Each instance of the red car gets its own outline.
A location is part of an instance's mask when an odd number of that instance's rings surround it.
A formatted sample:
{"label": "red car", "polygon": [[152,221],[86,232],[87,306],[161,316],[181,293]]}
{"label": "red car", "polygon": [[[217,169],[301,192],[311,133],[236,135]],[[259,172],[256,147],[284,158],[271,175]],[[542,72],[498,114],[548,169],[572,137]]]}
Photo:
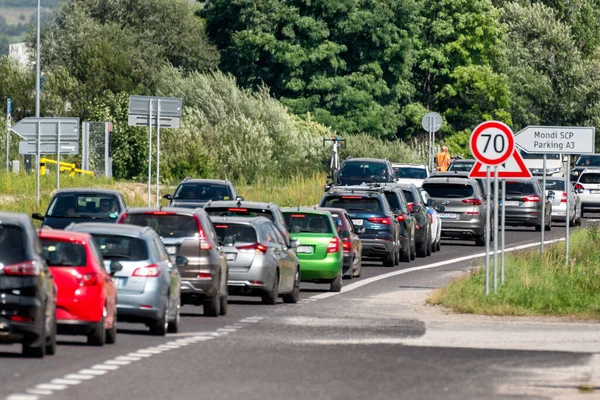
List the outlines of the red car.
{"label": "red car", "polygon": [[[90,234],[63,231],[59,230],[41,230],[38,234],[43,248],[43,252],[57,288],[56,315],[58,334],[86,335],[88,344],[101,346],[107,343],[114,343],[116,339],[116,301],[117,291],[113,283],[111,275],[104,267],[101,254]],[[114,262],[111,266],[111,273],[117,272],[122,265]]]}

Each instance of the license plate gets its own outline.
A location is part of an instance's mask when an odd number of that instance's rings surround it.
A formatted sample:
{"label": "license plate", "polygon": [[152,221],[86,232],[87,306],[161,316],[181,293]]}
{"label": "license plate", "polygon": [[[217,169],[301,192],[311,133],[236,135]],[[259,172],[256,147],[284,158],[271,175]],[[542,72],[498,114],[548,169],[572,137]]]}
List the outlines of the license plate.
{"label": "license plate", "polygon": [[354,219],[353,220],[352,219],[353,225],[358,226],[363,226],[363,220],[361,219]]}
{"label": "license plate", "polygon": [[234,253],[230,253],[232,254],[226,254],[226,257],[227,261],[234,261],[236,260],[236,256],[238,256]]}
{"label": "license plate", "polygon": [[299,246],[297,249],[297,253],[310,254],[314,253],[313,252],[313,247],[311,246]]}
{"label": "license plate", "polygon": [[439,215],[441,219],[457,219],[458,217],[458,215],[453,213],[440,213]]}
{"label": "license plate", "polygon": [[600,193],[600,190],[590,190],[591,195],[592,194],[596,194]]}
{"label": "license plate", "polygon": [[167,252],[169,255],[173,255],[177,253],[177,246],[165,246],[165,248]]}
{"label": "license plate", "polygon": [[116,288],[121,288],[125,286],[126,280],[128,278],[114,277],[113,278],[113,282]]}
{"label": "license plate", "polygon": [[519,206],[520,204],[520,202],[518,201],[505,201],[505,205],[508,206]]}

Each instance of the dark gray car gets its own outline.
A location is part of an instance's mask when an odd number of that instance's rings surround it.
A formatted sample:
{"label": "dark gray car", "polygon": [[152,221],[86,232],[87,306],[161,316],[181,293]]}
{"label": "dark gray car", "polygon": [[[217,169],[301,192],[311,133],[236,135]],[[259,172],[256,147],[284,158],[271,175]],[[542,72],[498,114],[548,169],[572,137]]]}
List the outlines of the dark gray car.
{"label": "dark gray car", "polygon": [[205,211],[199,208],[194,210],[185,208],[135,208],[129,209],[119,217],[119,223],[151,227],[158,233],[173,263],[176,263],[181,277],[181,304],[203,305],[205,315],[214,316],[227,314],[227,303],[228,293],[227,289],[228,269],[227,262],[213,225]]}
{"label": "dark gray car", "polygon": [[511,226],[534,226],[537,232],[542,230],[542,202],[545,202],[545,219],[544,223],[546,232],[551,230],[552,199],[554,198],[554,191],[548,191],[547,197],[537,177],[525,180],[506,180],[506,193],[504,201],[505,211],[505,224]]}
{"label": "dark gray car", "polygon": [[173,195],[166,194],[162,197],[170,201],[169,207],[202,208],[208,201],[238,200],[238,195],[232,183],[228,180],[202,179],[196,179],[186,178],[178,185]]}

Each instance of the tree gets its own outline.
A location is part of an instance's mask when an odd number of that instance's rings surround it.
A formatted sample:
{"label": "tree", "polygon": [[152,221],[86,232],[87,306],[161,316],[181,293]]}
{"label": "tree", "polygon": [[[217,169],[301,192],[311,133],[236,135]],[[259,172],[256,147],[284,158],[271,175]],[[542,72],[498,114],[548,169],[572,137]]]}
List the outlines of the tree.
{"label": "tree", "polygon": [[400,109],[410,101],[414,91],[410,82],[411,70],[415,59],[414,42],[417,32],[418,2],[411,0],[348,0],[342,1],[314,0],[309,2],[302,0],[268,0],[257,2],[246,0],[215,0],[207,3],[201,14],[207,21],[208,32],[221,51],[223,69],[234,74],[244,87],[256,88],[264,84],[294,112],[300,115],[312,114],[315,120],[347,133],[368,132],[381,137],[395,137],[405,121]]}

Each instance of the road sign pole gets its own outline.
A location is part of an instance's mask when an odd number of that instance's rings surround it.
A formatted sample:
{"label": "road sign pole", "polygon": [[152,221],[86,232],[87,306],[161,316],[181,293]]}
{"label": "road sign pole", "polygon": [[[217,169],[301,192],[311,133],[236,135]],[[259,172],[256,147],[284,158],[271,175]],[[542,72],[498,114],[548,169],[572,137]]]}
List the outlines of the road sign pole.
{"label": "road sign pole", "polygon": [[[564,188],[566,195],[566,217],[565,221],[566,221],[565,225],[566,230],[565,247],[565,265],[568,266],[569,262],[569,238],[570,216],[570,203],[569,199],[571,194],[571,190],[569,176],[569,157],[567,154],[565,173],[565,182],[564,180],[565,188]],[[575,221],[576,215],[576,210],[574,207],[574,213],[573,217]]]}
{"label": "road sign pole", "polygon": [[11,121],[12,103],[10,98],[8,99],[7,100],[7,109],[6,132],[6,169],[8,173],[10,170],[10,159],[9,161],[10,156],[9,152],[10,148],[10,135]]}
{"label": "road sign pole", "polygon": [[57,190],[60,189],[60,138],[60,120],[58,123],[57,148],[56,151],[57,163],[56,182],[56,186]]}
{"label": "road sign pole", "polygon": [[38,120],[37,125],[37,139],[36,144],[37,148],[36,151],[36,155],[37,169],[36,167],[37,175],[37,193],[36,197],[37,201],[37,205],[39,208],[40,202],[40,158],[41,152],[40,148],[41,136],[41,121]]}
{"label": "road sign pole", "polygon": [[542,205],[541,228],[541,238],[540,251],[543,255],[544,250],[545,230],[545,224],[546,196],[545,192],[546,188],[546,176],[547,158],[546,154],[543,154],[543,163],[542,194]]}
{"label": "road sign pole", "polygon": [[501,199],[502,197],[501,228],[501,285],[505,284],[504,283],[504,277],[505,255],[505,209],[506,187],[506,181],[502,179],[502,194]]}
{"label": "road sign pole", "polygon": [[[41,17],[41,0],[37,0],[37,20],[36,43],[36,81],[35,85],[36,95],[36,101],[35,116],[39,118],[40,116],[40,85],[41,77],[40,54],[40,39]],[[38,168],[40,162],[38,153],[38,160],[37,158]],[[38,144],[39,142],[39,136],[38,138]],[[39,198],[38,203],[39,205]]]}
{"label": "road sign pole", "polygon": [[148,121],[149,133],[149,144],[148,167],[148,197],[147,202],[149,208],[151,205],[151,178],[152,171],[151,167],[152,159],[152,107],[152,99],[150,99],[149,110],[149,117]]}
{"label": "road sign pole", "polygon": [[496,165],[494,168],[494,218],[493,225],[494,247],[494,293],[497,294],[498,280],[498,237],[497,239],[498,231],[498,201],[499,189],[498,168]]}
{"label": "road sign pole", "polygon": [[488,296],[490,287],[489,282],[490,269],[489,266],[490,258],[489,254],[490,250],[490,209],[489,194],[491,190],[490,179],[490,166],[486,166],[486,190],[488,194],[488,199],[486,199],[486,205],[485,228],[485,247],[486,251],[485,260],[485,292]]}
{"label": "road sign pole", "polygon": [[156,144],[157,151],[156,158],[156,207],[160,207],[160,200],[159,202],[160,194],[160,179],[159,181],[160,175],[160,109],[161,111],[160,102],[160,98],[157,101],[157,118],[156,131],[157,129]]}
{"label": "road sign pole", "polygon": [[433,169],[433,166],[435,162],[434,139],[434,118],[435,117],[431,116],[429,118],[429,122],[431,127],[430,134],[430,148],[430,171],[434,170]]}

